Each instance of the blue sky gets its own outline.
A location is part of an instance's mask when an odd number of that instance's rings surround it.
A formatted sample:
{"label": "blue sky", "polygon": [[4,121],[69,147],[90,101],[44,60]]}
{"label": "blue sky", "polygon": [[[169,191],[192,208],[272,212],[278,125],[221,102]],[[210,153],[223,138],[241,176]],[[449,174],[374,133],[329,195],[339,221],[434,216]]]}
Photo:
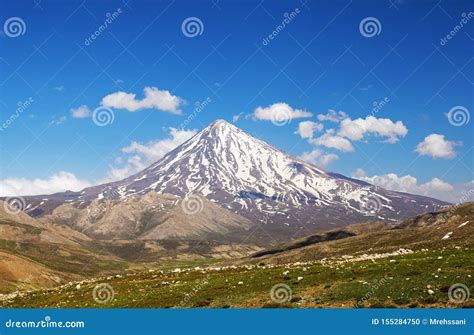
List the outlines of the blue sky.
{"label": "blue sky", "polygon": [[[473,108],[474,63],[473,59],[474,7],[472,1],[284,1],[111,1],[1,1],[0,66],[1,157],[0,193],[4,195],[52,192],[66,187],[73,189],[127,175],[146,165],[217,118],[223,118],[252,134],[293,155],[326,165],[326,169],[367,180],[394,189],[439,197],[455,201],[473,187],[473,121],[466,122]],[[109,101],[105,105],[114,115],[112,123],[100,127],[93,122],[92,111],[103,105],[106,95]],[[198,35],[183,30],[182,23],[188,18],[198,18]],[[332,122],[323,120],[330,109],[340,113],[345,121]],[[10,18],[20,18],[20,34],[6,27]],[[303,136],[297,131],[302,121],[313,121],[305,125],[316,130]],[[120,106],[118,92],[136,94]],[[364,19],[375,24],[374,35],[360,24]],[[282,109],[285,122],[271,122],[273,115]],[[147,86],[158,95],[144,100],[144,90]],[[461,121],[447,117],[452,108]],[[207,99],[208,103],[197,113],[195,107]],[[114,17],[104,30],[100,28],[108,17]],[[293,118],[299,110],[309,117]],[[160,105],[158,99],[172,99]],[[254,114],[259,106],[263,114]],[[352,145],[350,151],[341,142]],[[291,16],[282,27],[282,20]]]}

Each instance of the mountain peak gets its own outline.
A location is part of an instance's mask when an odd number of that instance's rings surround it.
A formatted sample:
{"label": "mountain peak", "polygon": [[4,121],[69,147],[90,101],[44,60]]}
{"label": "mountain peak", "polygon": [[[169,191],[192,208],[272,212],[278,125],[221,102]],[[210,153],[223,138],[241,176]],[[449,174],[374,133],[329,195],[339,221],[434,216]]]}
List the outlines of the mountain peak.
{"label": "mountain peak", "polygon": [[235,128],[236,127],[225,120],[223,119],[217,119],[210,124],[209,124],[208,128],[217,128],[228,127],[230,126]]}
{"label": "mountain peak", "polygon": [[443,203],[433,199],[388,191],[341,175],[326,172],[314,166],[291,156],[254,137],[232,124],[222,119],[217,119],[200,132],[139,173],[117,182],[95,186],[73,194],[63,193],[49,196],[46,200],[39,198],[29,207],[36,209],[41,206],[46,209],[51,208],[62,202],[74,202],[80,204],[88,201],[112,198],[125,200],[131,196],[142,195],[152,191],[162,194],[171,194],[181,197],[196,195],[202,196],[215,203],[254,222],[260,222],[266,226],[265,231],[272,231],[278,236],[294,235],[294,231],[311,231],[365,221],[370,217],[375,217],[381,220],[393,221],[406,216],[435,208]]}

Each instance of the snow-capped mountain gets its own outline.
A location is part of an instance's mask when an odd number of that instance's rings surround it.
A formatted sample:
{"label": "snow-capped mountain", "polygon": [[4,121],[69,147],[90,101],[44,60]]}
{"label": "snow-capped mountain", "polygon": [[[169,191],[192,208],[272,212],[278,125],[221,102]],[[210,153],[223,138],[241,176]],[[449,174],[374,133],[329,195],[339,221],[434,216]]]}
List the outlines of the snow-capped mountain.
{"label": "snow-capped mountain", "polygon": [[361,181],[325,171],[313,165],[292,157],[223,120],[218,120],[141,172],[120,181],[87,188],[80,192],[68,192],[55,194],[50,196],[30,197],[26,199],[32,214],[36,215],[49,212],[59,204],[66,202],[85,207],[90,201],[97,199],[124,199],[131,196],[143,195],[151,191],[176,195],[186,199],[200,194],[211,201],[256,223],[261,223],[260,227],[274,238],[301,236],[315,231],[358,222],[376,219],[391,221],[422,212],[431,211],[447,204],[435,199],[386,190]]}

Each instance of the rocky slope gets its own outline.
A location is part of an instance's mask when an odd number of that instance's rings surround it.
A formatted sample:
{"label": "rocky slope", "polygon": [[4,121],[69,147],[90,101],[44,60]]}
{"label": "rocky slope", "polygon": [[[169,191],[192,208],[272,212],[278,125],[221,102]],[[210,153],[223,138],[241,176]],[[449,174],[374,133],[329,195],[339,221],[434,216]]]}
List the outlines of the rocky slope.
{"label": "rocky slope", "polygon": [[116,239],[141,240],[206,239],[210,240],[216,239],[232,241],[234,236],[246,236],[252,227],[252,223],[246,219],[218,206],[203,197],[196,196],[184,199],[168,194],[161,194],[151,191],[142,196],[135,195],[121,200],[95,199],[86,206],[75,207],[72,203],[64,204],[56,208],[50,216],[45,216],[44,220],[68,226],[93,238],[104,240]]}

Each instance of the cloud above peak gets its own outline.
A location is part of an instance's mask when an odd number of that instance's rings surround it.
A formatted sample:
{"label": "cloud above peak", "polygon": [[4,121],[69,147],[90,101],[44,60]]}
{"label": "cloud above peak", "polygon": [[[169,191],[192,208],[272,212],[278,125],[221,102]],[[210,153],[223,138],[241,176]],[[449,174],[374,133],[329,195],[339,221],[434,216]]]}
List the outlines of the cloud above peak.
{"label": "cloud above peak", "polygon": [[259,120],[272,121],[273,123],[277,123],[299,118],[304,118],[311,117],[312,113],[304,110],[298,109],[292,107],[288,104],[283,102],[278,102],[280,103],[275,103],[267,107],[257,107],[253,114],[253,119]]}
{"label": "cloud above peak", "polygon": [[70,110],[72,118],[86,118],[90,117],[92,113],[87,105],[83,105],[77,108],[73,108]]}
{"label": "cloud above peak", "polygon": [[325,167],[328,165],[333,161],[339,159],[338,155],[337,155],[333,153],[326,154],[321,150],[316,148],[309,152],[304,152],[299,158],[309,163],[315,164],[320,166]]}
{"label": "cloud above peak", "polygon": [[456,157],[455,147],[463,144],[459,142],[445,140],[445,136],[440,134],[431,134],[426,136],[422,142],[418,144],[415,151],[420,155],[425,156],[429,156],[435,158],[451,159]]}
{"label": "cloud above peak", "polygon": [[121,91],[110,94],[104,97],[101,102],[102,106],[119,109],[124,109],[130,112],[135,112],[144,109],[154,109],[167,112],[174,114],[181,114],[180,106],[185,102],[180,97],[172,95],[168,90],[161,90],[155,87],[144,87],[144,98],[140,100],[136,98],[136,94],[132,93],[128,93]]}
{"label": "cloud above peak", "polygon": [[352,143],[347,139],[343,137],[336,134],[334,129],[328,129],[323,135],[317,138],[311,139],[310,138],[309,143],[315,145],[320,146],[324,146],[328,148],[332,148],[344,152],[352,152],[354,149]]}
{"label": "cloud above peak", "polygon": [[377,118],[373,116],[368,116],[364,119],[360,118],[354,120],[347,118],[341,121],[338,135],[349,139],[355,141],[363,140],[366,135],[372,134],[378,137],[386,137],[386,143],[397,143],[401,137],[407,136],[408,130],[403,123],[400,121],[393,122],[392,120],[385,118]]}
{"label": "cloud above peak", "polygon": [[296,132],[294,133],[296,134],[303,138],[309,139],[313,137],[314,132],[319,132],[323,130],[324,126],[323,124],[312,121],[303,121],[298,124],[298,128]]}
{"label": "cloud above peak", "polygon": [[325,121],[337,123],[344,119],[348,118],[348,116],[345,112],[341,111],[337,112],[334,110],[330,109],[327,114],[318,114],[317,117],[319,121]]}

